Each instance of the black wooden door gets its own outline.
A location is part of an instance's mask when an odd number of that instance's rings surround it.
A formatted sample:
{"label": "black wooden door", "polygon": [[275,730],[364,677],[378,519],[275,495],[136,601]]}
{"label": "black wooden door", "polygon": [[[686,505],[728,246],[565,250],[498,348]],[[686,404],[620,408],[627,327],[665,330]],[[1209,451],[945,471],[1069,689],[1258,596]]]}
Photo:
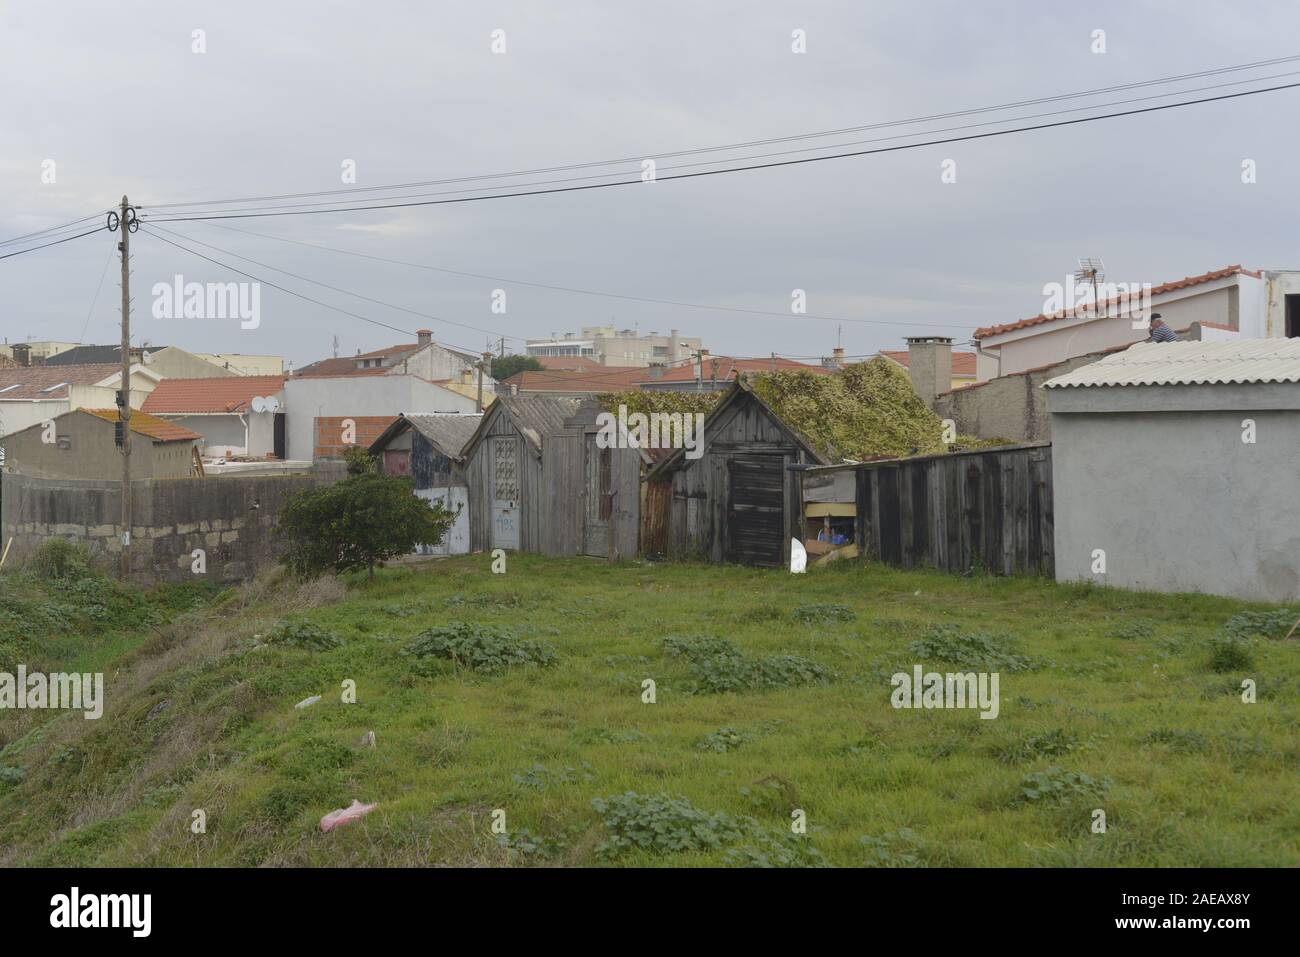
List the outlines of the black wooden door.
{"label": "black wooden door", "polygon": [[748,565],[781,566],[783,562],[785,533],[783,456],[778,455],[737,455],[728,460],[727,561]]}

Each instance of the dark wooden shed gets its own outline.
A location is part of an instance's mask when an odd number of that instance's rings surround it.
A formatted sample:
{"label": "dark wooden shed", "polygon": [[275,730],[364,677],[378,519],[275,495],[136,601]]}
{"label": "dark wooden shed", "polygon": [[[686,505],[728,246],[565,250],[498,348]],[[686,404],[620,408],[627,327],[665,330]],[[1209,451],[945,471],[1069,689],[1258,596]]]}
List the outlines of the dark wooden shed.
{"label": "dark wooden shed", "polygon": [[[667,549],[670,557],[780,567],[789,563],[791,539],[801,535],[802,519],[801,483],[792,465],[829,464],[804,436],[787,423],[740,378],[703,421],[702,455],[688,459],[683,449],[674,450],[648,473],[646,501],[669,502]],[[665,484],[671,484],[671,499],[660,492]]]}
{"label": "dark wooden shed", "polygon": [[399,416],[368,449],[379,461],[380,470],[386,474],[410,475],[414,482],[414,492],[419,497],[431,501],[440,501],[450,511],[458,514],[444,541],[438,545],[420,548],[421,554],[464,554],[470,551],[470,517],[468,485],[462,454],[464,447],[473,436],[482,419],[479,413],[409,413]]}

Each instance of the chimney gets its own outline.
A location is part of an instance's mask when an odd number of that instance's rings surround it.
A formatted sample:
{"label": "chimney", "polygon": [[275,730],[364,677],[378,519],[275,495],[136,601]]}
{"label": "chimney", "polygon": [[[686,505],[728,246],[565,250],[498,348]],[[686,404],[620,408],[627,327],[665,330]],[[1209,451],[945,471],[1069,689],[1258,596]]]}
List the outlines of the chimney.
{"label": "chimney", "polygon": [[420,329],[416,331],[418,345],[423,346],[431,343],[432,332],[428,329]]}
{"label": "chimney", "polygon": [[950,390],[952,377],[951,338],[936,336],[910,337],[906,339],[909,354],[908,371],[915,390],[927,407],[933,409],[938,393]]}
{"label": "chimney", "polygon": [[15,361],[22,367],[29,367],[31,364],[31,348],[29,344],[25,343],[14,343],[11,348],[12,355]]}
{"label": "chimney", "polygon": [[842,369],[844,365],[845,352],[843,347],[837,346],[833,348],[833,353],[831,357],[823,360],[823,367],[829,369]]}

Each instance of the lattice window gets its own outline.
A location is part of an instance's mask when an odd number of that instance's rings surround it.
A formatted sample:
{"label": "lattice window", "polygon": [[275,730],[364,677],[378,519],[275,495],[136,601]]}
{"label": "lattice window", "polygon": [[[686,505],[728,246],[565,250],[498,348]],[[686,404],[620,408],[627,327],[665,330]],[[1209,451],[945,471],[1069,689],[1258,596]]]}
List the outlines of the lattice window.
{"label": "lattice window", "polygon": [[517,467],[517,443],[512,439],[498,439],[493,442],[494,485],[494,500],[499,501],[517,501],[519,497],[519,485]]}

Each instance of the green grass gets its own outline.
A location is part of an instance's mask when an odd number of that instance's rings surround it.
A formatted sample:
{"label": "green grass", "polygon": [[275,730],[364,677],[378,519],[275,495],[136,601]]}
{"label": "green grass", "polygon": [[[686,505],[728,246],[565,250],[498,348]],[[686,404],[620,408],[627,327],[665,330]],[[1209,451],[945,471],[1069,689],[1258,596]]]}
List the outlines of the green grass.
{"label": "green grass", "polygon": [[[518,555],[496,576],[486,555],[386,569],[372,582],[260,582],[127,637],[72,634],[65,643],[66,660],[106,662],[107,706],[99,722],[68,714],[0,712],[0,766],[22,769],[0,777],[0,865],[660,865],[805,864],[909,866],[1297,865],[1300,861],[1297,779],[1298,643],[1266,632],[1241,636],[1226,657],[1216,639],[1234,614],[1270,609],[1212,597],[1139,594],[1027,579],[965,578],[844,562],[803,576],[734,567],[548,560]],[[935,671],[971,670],[917,652],[1002,656],[1000,717],[982,721],[976,711],[894,710],[889,676],[920,661]],[[363,820],[322,836],[318,818],[357,799],[380,806]],[[508,835],[499,841],[490,829],[494,810],[504,809]],[[1257,682],[1259,703],[1240,701],[1244,677]],[[1090,833],[1093,808],[1106,811],[1107,834]],[[791,834],[791,810],[806,812],[807,834]],[[340,702],[344,679],[356,682],[356,704]],[[642,703],[644,679],[656,681],[656,704]],[[206,834],[189,829],[195,809],[206,812]],[[324,700],[302,711],[293,704],[318,693]],[[376,747],[359,743],[373,729]]]}

